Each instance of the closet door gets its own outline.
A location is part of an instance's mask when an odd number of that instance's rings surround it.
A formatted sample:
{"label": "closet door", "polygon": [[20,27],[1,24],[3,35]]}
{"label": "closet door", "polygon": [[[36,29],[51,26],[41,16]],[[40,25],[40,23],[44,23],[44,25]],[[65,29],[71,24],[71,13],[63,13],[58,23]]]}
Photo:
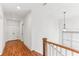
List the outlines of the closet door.
{"label": "closet door", "polygon": [[19,28],[19,23],[17,21],[9,20],[8,22],[8,26],[7,27],[8,31],[7,36],[8,34],[8,40],[14,40],[19,37],[20,33]]}

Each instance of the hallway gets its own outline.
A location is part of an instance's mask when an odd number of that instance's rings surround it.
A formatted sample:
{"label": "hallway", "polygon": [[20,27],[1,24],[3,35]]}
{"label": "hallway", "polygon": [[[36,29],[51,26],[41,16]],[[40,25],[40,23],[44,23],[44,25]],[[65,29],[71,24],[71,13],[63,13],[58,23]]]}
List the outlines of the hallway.
{"label": "hallway", "polygon": [[[15,51],[16,53],[16,55],[33,55],[34,52],[35,55],[39,55],[39,53],[43,55],[43,52],[45,57],[46,53],[45,49],[47,48],[44,48],[42,39],[44,38],[48,38],[50,40],[48,41],[54,42],[56,46],[54,47],[59,47],[63,45],[63,46],[60,50],[62,51],[63,47],[65,47],[65,49],[67,49],[71,52],[70,50],[75,51],[79,53],[79,23],[79,6],[78,2],[77,4],[72,3],[74,4],[66,3],[68,4],[62,3],[4,3],[0,4],[0,55],[15,55]],[[47,52],[51,52],[49,54],[49,56],[53,54],[50,49],[52,47],[50,47],[46,49],[50,51],[47,51]],[[65,51],[63,52],[62,53],[66,52],[65,53],[67,54],[65,55],[71,55],[69,54],[73,55],[73,53],[70,53]],[[50,46],[52,45],[50,44],[49,44]],[[8,48],[11,47],[13,48]],[[58,51],[53,51],[56,52]],[[20,40],[17,40],[18,39]],[[22,51],[24,52],[21,52]],[[28,54],[29,53],[31,54]]]}

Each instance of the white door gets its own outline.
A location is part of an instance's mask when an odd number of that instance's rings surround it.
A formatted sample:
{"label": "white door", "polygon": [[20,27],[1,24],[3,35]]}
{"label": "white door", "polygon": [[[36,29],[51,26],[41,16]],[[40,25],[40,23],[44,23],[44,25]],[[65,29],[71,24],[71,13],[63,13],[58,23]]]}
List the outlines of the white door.
{"label": "white door", "polygon": [[9,19],[7,27],[8,31],[7,33],[8,37],[8,40],[14,40],[19,37],[20,33],[19,28],[19,22],[18,21],[10,20]]}

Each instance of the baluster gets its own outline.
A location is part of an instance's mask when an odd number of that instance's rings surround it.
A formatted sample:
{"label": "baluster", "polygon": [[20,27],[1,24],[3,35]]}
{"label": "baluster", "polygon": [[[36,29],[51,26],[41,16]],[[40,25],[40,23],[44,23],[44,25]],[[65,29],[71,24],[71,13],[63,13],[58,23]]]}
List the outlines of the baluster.
{"label": "baluster", "polygon": [[49,54],[51,57],[51,47],[49,43]]}
{"label": "baluster", "polygon": [[52,51],[51,46],[53,45],[49,44],[50,54],[51,57],[52,55]]}
{"label": "baluster", "polygon": [[56,45],[56,55],[57,57],[57,52],[58,48]]}
{"label": "baluster", "polygon": [[54,56],[54,45],[52,45],[52,56]]}
{"label": "baluster", "polygon": [[52,55],[52,44],[51,46],[51,57]]}
{"label": "baluster", "polygon": [[56,46],[54,47],[55,51],[55,57],[57,54]]}
{"label": "baluster", "polygon": [[62,53],[62,48],[60,48],[60,52]]}
{"label": "baluster", "polygon": [[67,56],[67,50],[65,50],[65,56]]}
{"label": "baluster", "polygon": [[75,53],[71,52],[72,55],[70,56],[74,56],[74,54]]}

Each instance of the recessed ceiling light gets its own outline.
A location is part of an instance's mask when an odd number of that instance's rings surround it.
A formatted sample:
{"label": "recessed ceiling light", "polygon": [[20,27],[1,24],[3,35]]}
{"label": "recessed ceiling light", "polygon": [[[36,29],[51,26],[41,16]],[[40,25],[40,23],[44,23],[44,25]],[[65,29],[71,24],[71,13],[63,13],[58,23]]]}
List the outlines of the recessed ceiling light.
{"label": "recessed ceiling light", "polygon": [[20,10],[22,8],[19,6],[17,6],[17,9]]}

